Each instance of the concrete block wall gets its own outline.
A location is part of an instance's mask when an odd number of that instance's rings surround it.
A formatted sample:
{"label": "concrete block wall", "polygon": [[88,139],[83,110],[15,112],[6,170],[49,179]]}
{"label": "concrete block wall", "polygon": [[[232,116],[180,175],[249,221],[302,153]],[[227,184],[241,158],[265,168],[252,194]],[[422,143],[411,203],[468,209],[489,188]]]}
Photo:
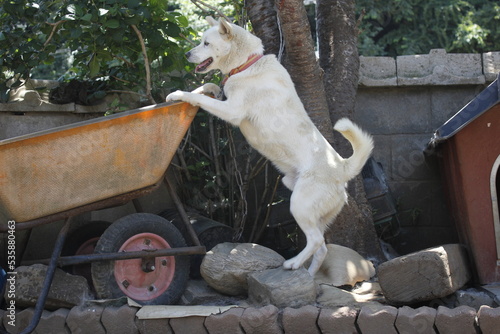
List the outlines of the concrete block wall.
{"label": "concrete block wall", "polygon": [[[133,334],[236,334],[240,333],[251,334],[334,334],[347,333],[351,334],[398,333],[440,334],[475,333],[491,334],[497,333],[500,325],[500,308],[492,308],[488,306],[481,306],[479,310],[466,306],[462,306],[452,309],[441,306],[436,309],[428,307],[412,308],[406,306],[399,308],[391,306],[365,306],[360,309],[345,307],[332,309],[315,307],[311,305],[296,309],[292,308],[279,309],[272,305],[259,308],[233,308],[223,313],[206,316],[191,316],[182,318],[138,319],[136,315],[138,309],[125,305],[120,307],[108,306],[75,307],[71,309],[60,309],[54,312],[44,311],[39,324],[33,333],[90,334],[108,333]],[[9,325],[6,312],[0,310],[0,318],[8,333],[15,334],[20,333],[29,322],[33,314],[33,309],[29,308],[17,313],[15,328]]]}
{"label": "concrete block wall", "polygon": [[399,234],[389,242],[402,254],[442,244],[457,242],[457,236],[446,205],[445,191],[442,186],[437,157],[424,155],[424,151],[435,130],[463,107],[496,78],[500,70],[500,52],[491,52],[482,54],[449,54],[442,50],[432,50],[426,55],[400,56],[396,58],[384,57],[360,57],[360,79],[355,111],[353,117],[356,122],[374,136],[375,142],[374,158],[382,164],[399,211]]}
{"label": "concrete block wall", "polygon": [[[447,208],[436,157],[426,157],[423,153],[434,131],[480,92],[489,83],[495,79],[500,71],[500,51],[481,54],[448,54],[443,50],[433,50],[427,55],[400,56],[396,58],[384,57],[361,57],[359,88],[353,119],[374,136],[375,140],[374,156],[383,166],[399,210],[399,234],[389,241],[401,255],[441,244],[457,242],[457,237]],[[73,104],[57,107],[62,110],[55,110],[53,105],[36,100],[17,104],[15,111],[12,104],[0,104],[0,140],[11,137],[95,117],[102,109],[77,106]]]}

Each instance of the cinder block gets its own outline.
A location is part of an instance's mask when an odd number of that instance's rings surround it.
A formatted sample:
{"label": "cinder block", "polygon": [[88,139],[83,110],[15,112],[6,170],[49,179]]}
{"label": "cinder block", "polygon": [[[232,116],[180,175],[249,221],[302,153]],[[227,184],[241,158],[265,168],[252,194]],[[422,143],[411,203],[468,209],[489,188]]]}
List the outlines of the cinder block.
{"label": "cinder block", "polygon": [[137,308],[131,307],[127,305],[124,305],[120,307],[106,307],[103,312],[101,317],[101,321],[105,329],[107,334],[139,334],[139,331],[135,324],[135,315],[137,312]]}
{"label": "cinder block", "polygon": [[397,63],[398,85],[402,86],[413,85],[448,85],[481,84],[485,83],[485,78],[482,72],[482,63],[480,54],[447,54],[444,49],[433,49],[426,55],[418,55],[398,56],[396,60]]}
{"label": "cinder block", "polygon": [[244,333],[240,325],[240,318],[242,317],[244,310],[243,308],[232,308],[227,311],[220,314],[215,314],[211,315],[206,318],[204,323],[206,328],[210,334],[226,334],[230,333],[239,334],[244,334]]}
{"label": "cinder block", "polygon": [[71,331],[72,334],[106,334],[104,327],[101,322],[101,316],[104,310],[104,308],[100,306],[93,306],[91,307],[73,307],[67,315],[66,322]]}
{"label": "cinder block", "polygon": [[243,313],[241,318],[240,323],[243,329],[246,334],[279,334],[283,333],[278,321],[278,308],[273,305],[269,305],[264,307],[258,308],[247,308]]}
{"label": "cinder block", "polygon": [[320,329],[322,334],[357,334],[358,332],[356,326],[356,319],[358,315],[358,310],[348,307],[343,307],[336,309],[321,309],[320,314],[318,320],[318,325]]}
{"label": "cinder block", "polygon": [[360,56],[359,85],[364,86],[376,87],[387,86],[397,86],[396,60],[391,57],[368,57]]}
{"label": "cinder block", "polygon": [[497,334],[500,330],[500,307],[494,308],[489,307],[484,305],[485,306],[481,306],[477,315],[478,317],[478,323],[482,334]]}
{"label": "cinder block", "polygon": [[394,324],[396,320],[398,311],[397,308],[390,306],[365,306],[362,307],[357,320],[358,327],[363,334],[398,334],[398,333]]}
{"label": "cinder block", "polygon": [[170,328],[169,319],[136,319],[136,325],[139,330],[140,334],[156,334],[160,333],[165,334],[174,334],[171,327]]}
{"label": "cinder block", "polygon": [[283,328],[285,333],[290,334],[302,334],[306,333],[311,334],[321,334],[317,325],[317,321],[320,309],[312,305],[308,305],[297,309],[289,307],[285,308],[282,315],[282,322]]}
{"label": "cinder block", "polygon": [[483,69],[486,80],[486,81],[491,82],[495,80],[497,78],[500,71],[500,52],[490,52],[486,53],[483,53]]}
{"label": "cinder block", "polygon": [[476,311],[472,307],[466,306],[462,306],[452,309],[446,307],[440,306],[437,311],[436,319],[435,324],[439,334],[476,334],[477,332],[475,326]]}
{"label": "cinder block", "polygon": [[35,333],[44,334],[44,333],[59,334],[70,334],[69,328],[66,324],[66,320],[69,313],[69,309],[63,309],[61,308],[56,311],[52,312],[47,311],[43,311],[40,321],[35,330]]}
{"label": "cinder block", "polygon": [[397,318],[395,324],[399,334],[437,334],[434,328],[434,325],[437,311],[435,309],[428,307],[421,307],[416,309],[406,306],[402,306],[404,307],[399,308]]}
{"label": "cinder block", "polygon": [[169,323],[172,329],[175,334],[209,334],[204,326],[205,317],[197,316],[187,316],[189,317],[176,318],[172,318]]}
{"label": "cinder block", "polygon": [[381,264],[378,268],[378,276],[380,285],[386,299],[395,304],[406,304],[431,300],[447,296],[462,287],[470,278],[469,268],[467,259],[464,248],[457,244],[450,244],[442,246],[428,249],[399,257]]}

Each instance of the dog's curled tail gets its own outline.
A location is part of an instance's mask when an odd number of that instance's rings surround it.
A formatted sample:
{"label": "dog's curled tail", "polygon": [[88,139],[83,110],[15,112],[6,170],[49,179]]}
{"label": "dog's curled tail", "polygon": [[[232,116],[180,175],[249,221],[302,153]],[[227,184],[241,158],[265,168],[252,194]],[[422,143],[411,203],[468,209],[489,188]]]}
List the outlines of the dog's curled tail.
{"label": "dog's curled tail", "polygon": [[342,134],[351,144],[353,148],[353,152],[352,156],[344,160],[344,167],[346,174],[346,182],[358,175],[371,154],[374,146],[372,137],[361,129],[347,118],[342,118],[336,122],[334,129]]}

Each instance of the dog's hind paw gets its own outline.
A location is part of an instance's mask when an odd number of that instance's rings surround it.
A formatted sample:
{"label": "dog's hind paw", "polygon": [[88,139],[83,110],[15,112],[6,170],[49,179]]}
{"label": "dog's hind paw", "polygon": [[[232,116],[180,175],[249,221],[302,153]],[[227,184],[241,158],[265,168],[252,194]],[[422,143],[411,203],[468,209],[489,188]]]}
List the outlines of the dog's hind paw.
{"label": "dog's hind paw", "polygon": [[284,262],[283,265],[284,269],[290,270],[294,270],[299,269],[302,265],[295,257]]}

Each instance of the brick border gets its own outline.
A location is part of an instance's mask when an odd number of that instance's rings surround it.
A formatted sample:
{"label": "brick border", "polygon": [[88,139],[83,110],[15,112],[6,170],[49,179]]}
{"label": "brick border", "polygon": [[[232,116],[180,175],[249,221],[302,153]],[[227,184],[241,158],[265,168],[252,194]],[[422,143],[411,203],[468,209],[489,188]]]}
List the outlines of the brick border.
{"label": "brick border", "polygon": [[[468,306],[462,306],[452,309],[441,306],[437,309],[424,306],[414,309],[407,306],[396,308],[392,306],[364,306],[360,309],[348,307],[332,308],[321,308],[309,305],[297,309],[291,308],[279,309],[271,304],[264,307],[234,308],[220,314],[204,317],[192,316],[183,318],[138,320],[135,316],[138,309],[125,305],[120,307],[110,306],[75,307],[70,310],[62,309],[53,312],[45,311],[34,333],[47,333],[48,328],[52,334],[96,334],[100,333],[117,334],[247,334],[279,334],[294,333],[335,334],[350,333],[354,334],[391,333],[418,333],[437,334],[478,333],[489,334],[497,333],[500,326],[500,307],[494,308],[483,305],[478,311]],[[0,316],[9,333],[17,334],[27,325],[33,314],[33,308],[28,308],[17,313],[15,328],[8,326],[5,311],[0,310]]]}

